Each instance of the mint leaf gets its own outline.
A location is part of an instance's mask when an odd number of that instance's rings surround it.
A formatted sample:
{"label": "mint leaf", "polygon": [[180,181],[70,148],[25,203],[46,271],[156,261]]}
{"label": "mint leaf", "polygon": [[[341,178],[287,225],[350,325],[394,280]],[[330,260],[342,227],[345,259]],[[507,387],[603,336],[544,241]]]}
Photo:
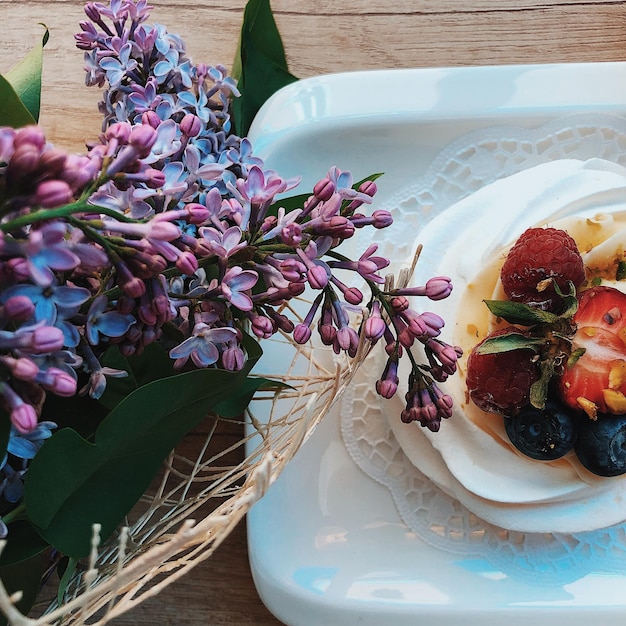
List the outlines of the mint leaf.
{"label": "mint leaf", "polygon": [[544,408],[547,399],[550,382],[554,374],[554,363],[552,359],[546,359],[540,363],[540,378],[532,384],[530,390],[530,402],[535,408],[542,409]]}
{"label": "mint leaf", "polygon": [[545,340],[537,338],[537,339],[530,338],[520,333],[511,332],[488,338],[481,343],[477,348],[477,354],[493,354],[522,349],[529,349],[535,352],[539,352],[541,348],[545,345]]}
{"label": "mint leaf", "polygon": [[493,315],[503,319],[510,323],[526,326],[533,326],[537,324],[551,324],[556,322],[560,318],[556,314],[538,309],[522,303],[500,300],[484,300],[485,303]]}

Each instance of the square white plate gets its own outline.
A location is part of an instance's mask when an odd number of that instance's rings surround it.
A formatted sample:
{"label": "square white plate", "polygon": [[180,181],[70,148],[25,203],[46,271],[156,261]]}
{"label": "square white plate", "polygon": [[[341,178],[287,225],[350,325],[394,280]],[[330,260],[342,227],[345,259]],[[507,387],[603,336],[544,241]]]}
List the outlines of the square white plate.
{"label": "square white plate", "polygon": [[[253,574],[261,598],[273,614],[290,626],[400,626],[497,625],[584,626],[594,619],[604,626],[626,623],[626,576],[591,574],[565,585],[536,585],[514,579],[480,559],[465,558],[436,549],[424,543],[403,524],[386,489],[360,471],[343,447],[337,405],[289,464],[267,494],[248,514],[249,555]],[[303,175],[302,191],[308,189],[334,165],[351,171],[356,181],[374,172],[383,172],[375,204],[383,205],[398,188],[415,182],[444,147],[470,131],[504,124],[533,129],[563,115],[587,112],[626,115],[626,63],[606,63],[376,71],[323,76],[299,81],[275,94],[259,113],[249,134],[257,155],[284,177]]]}

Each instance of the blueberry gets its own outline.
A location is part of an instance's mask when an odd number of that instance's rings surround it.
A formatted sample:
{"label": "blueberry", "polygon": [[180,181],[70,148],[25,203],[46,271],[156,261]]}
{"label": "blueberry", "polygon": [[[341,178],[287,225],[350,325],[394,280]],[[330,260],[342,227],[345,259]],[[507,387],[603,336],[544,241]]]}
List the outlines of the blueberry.
{"label": "blueberry", "polygon": [[543,410],[527,405],[517,415],[505,418],[505,429],[512,444],[521,452],[531,458],[538,460],[553,460],[561,457],[573,448],[577,438],[578,430],[578,422],[568,409],[561,404],[553,400],[548,400]]}
{"label": "blueberry", "polygon": [[580,421],[579,436],[575,448],[576,453],[582,465],[594,474],[605,477],[616,476],[626,473],[626,415],[599,415],[596,421],[583,416]]}

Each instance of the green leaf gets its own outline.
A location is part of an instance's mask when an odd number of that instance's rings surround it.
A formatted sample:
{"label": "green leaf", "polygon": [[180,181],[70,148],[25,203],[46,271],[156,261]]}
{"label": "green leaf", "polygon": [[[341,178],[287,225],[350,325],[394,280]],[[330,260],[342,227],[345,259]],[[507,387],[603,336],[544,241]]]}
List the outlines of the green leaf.
{"label": "green leaf", "polygon": [[501,318],[512,324],[517,324],[527,326],[532,326],[538,324],[551,324],[556,322],[560,318],[556,314],[538,309],[525,304],[504,300],[484,300],[485,303],[493,315]]}
{"label": "green leaf", "polygon": [[16,65],[7,73],[5,77],[12,86],[18,96],[30,114],[33,120],[37,121],[39,117],[41,98],[41,83],[43,60],[43,50],[49,38],[49,30],[42,24],[45,30],[41,44],[33,47],[29,53]]}
{"label": "green leaf", "polygon": [[586,348],[581,348],[576,349],[572,351],[568,358],[567,363],[567,368],[573,367],[580,358],[586,352]]}
{"label": "green leaf", "polygon": [[7,79],[0,75],[0,125],[16,128],[37,123],[21,100]]}
{"label": "green leaf", "polygon": [[[92,438],[98,426],[109,412],[97,401],[86,395],[76,395],[70,398],[59,397],[54,394],[47,394],[42,414],[42,419],[53,421],[57,424],[58,430],[69,427],[79,432],[82,437]],[[87,381],[87,377],[80,375],[78,387],[81,388]]]}
{"label": "green leaf", "polygon": [[538,352],[545,344],[545,340],[541,339],[536,339],[530,338],[520,333],[511,332],[486,339],[477,349],[477,354],[495,354],[520,349],[529,349]]}
{"label": "green leaf", "polygon": [[108,378],[105,392],[99,401],[105,407],[112,409],[131,393],[148,382],[176,375],[172,360],[165,349],[160,344],[154,343],[147,346],[140,355],[134,355],[129,358],[122,356],[117,347],[112,347],[106,352],[101,361],[102,365],[128,372],[128,376],[123,378]]}
{"label": "green leaf", "polygon": [[547,399],[550,382],[555,372],[554,363],[552,359],[547,359],[540,362],[540,376],[538,380],[531,385],[530,392],[530,403],[536,408],[543,409]]}
{"label": "green leaf", "polygon": [[251,340],[245,369],[235,373],[214,369],[193,371],[148,383],[123,400],[104,420],[96,432],[95,443],[88,442],[71,429],[64,429],[54,434],[43,446],[31,464],[25,483],[26,513],[43,538],[66,555],[79,558],[89,553],[93,523],[101,523],[101,536],[106,539],[122,521],[150,484],[170,450],[217,405],[230,397],[238,396],[249,372],[262,353],[257,342]]}
{"label": "green leaf", "polygon": [[253,119],[258,111],[268,98],[281,88],[298,80],[288,70],[283,44],[272,13],[269,0],[249,0],[245,9],[239,44],[233,66],[233,76],[238,79],[238,86],[241,96],[233,100],[233,121],[237,135],[243,136],[247,134]]}
{"label": "green leaf", "polygon": [[616,273],[616,280],[622,280],[626,279],[626,262],[622,260],[618,262],[618,265]]}
{"label": "green leaf", "polygon": [[[11,594],[18,591],[23,591],[22,599],[16,603],[16,607],[24,614],[28,613],[34,604],[40,589],[43,570],[43,561],[38,554],[29,559],[12,564],[5,567],[0,567],[0,578],[8,593]],[[8,625],[8,620],[0,614],[0,626]]]}
{"label": "green leaf", "polygon": [[148,384],[131,394],[114,409],[98,428],[94,443],[89,442],[69,428],[61,430],[46,442],[32,462],[25,482],[25,499],[28,515],[43,537],[63,553],[75,557],[88,555],[93,523],[102,525],[101,536],[107,538],[147,488],[169,451],[220,401],[238,391],[239,377],[220,370],[204,370],[190,372]]}
{"label": "green leaf", "polygon": [[29,522],[25,520],[17,520],[8,524],[9,531],[6,544],[0,556],[0,568],[4,568],[17,563],[30,560],[33,557],[40,554],[49,547],[48,543],[43,540]]}
{"label": "green leaf", "polygon": [[578,308],[578,300],[576,296],[576,289],[574,283],[568,280],[568,291],[566,292],[561,291],[561,290],[556,282],[554,282],[554,286],[555,292],[563,299],[563,311],[559,317],[569,319],[575,314]]}
{"label": "green leaf", "polygon": [[225,418],[234,418],[241,415],[246,409],[256,392],[260,390],[277,390],[291,388],[287,384],[261,377],[257,378],[251,377],[246,380],[239,390],[237,395],[230,397],[224,401],[217,404],[214,409],[216,413]]}
{"label": "green leaf", "polygon": [[57,603],[60,607],[63,603],[63,600],[69,584],[77,569],[78,563],[78,559],[74,558],[69,558],[63,571],[57,591]]}

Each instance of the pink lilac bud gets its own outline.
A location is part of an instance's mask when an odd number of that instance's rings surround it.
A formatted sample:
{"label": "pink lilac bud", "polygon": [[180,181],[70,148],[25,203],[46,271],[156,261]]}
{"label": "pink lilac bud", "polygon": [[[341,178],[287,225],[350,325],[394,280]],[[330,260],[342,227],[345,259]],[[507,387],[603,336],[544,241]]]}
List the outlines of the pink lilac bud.
{"label": "pink lilac bud", "polygon": [[120,342],[118,345],[120,352],[124,357],[128,358],[132,356],[137,353],[137,345],[133,343],[125,342]]}
{"label": "pink lilac bud", "polygon": [[359,305],[363,300],[363,296],[362,292],[358,289],[354,287],[350,287],[343,292],[344,297],[346,301],[350,304],[355,305]]}
{"label": "pink lilac bud", "polygon": [[379,229],[387,228],[389,226],[393,223],[393,218],[392,214],[388,211],[382,210],[377,210],[373,212],[372,217],[373,219],[372,224],[374,228]]}
{"label": "pink lilac bud", "polygon": [[335,327],[328,323],[323,323],[318,326],[318,331],[320,335],[323,345],[332,345],[335,340],[337,331]]}
{"label": "pink lilac bud", "polygon": [[445,323],[442,317],[430,312],[418,313],[413,310],[409,309],[401,313],[403,317],[408,324],[409,331],[417,338],[421,340],[438,336]]}
{"label": "pink lilac bud", "polygon": [[108,127],[105,132],[105,138],[110,145],[112,142],[114,149],[119,145],[124,145],[128,143],[131,135],[131,125],[126,122],[115,122]]}
{"label": "pink lilac bud", "polygon": [[309,268],[307,274],[308,281],[313,289],[321,289],[325,288],[328,283],[328,275],[326,270],[323,266],[319,265],[312,264]]}
{"label": "pink lilac bud", "polygon": [[[137,175],[141,178],[141,182],[144,182],[147,187],[151,189],[158,189],[164,186],[166,179],[165,173],[163,171],[152,168],[147,168]],[[125,177],[129,178],[130,174]]]}
{"label": "pink lilac bud", "polygon": [[302,262],[295,259],[284,259],[279,266],[279,270],[286,280],[293,282],[302,282],[305,280],[306,272],[306,267]]}
{"label": "pink lilac bud", "polygon": [[406,297],[402,296],[396,296],[391,299],[389,304],[395,312],[399,313],[408,310],[410,305],[409,301]]}
{"label": "pink lilac bud", "polygon": [[222,364],[227,371],[240,371],[245,363],[245,355],[242,349],[237,346],[232,346],[227,348],[226,348],[222,354]]}
{"label": "pink lilac bud", "polygon": [[383,380],[377,380],[375,386],[377,394],[386,399],[392,398],[395,394],[398,386],[398,382],[387,379]]}
{"label": "pink lilac bud", "polygon": [[201,132],[202,128],[202,122],[199,117],[193,114],[186,114],[180,122],[179,126],[182,133],[188,137],[195,137]]}
{"label": "pink lilac bud", "polygon": [[158,115],[155,111],[150,110],[143,113],[141,119],[142,124],[152,127],[154,129],[158,128],[162,121]]}
{"label": "pink lilac bud", "polygon": [[23,402],[11,410],[10,420],[17,431],[23,434],[27,434],[36,428],[37,424],[37,415],[35,409],[29,404]]}
{"label": "pink lilac bud", "polygon": [[388,356],[398,355],[398,359],[402,357],[403,351],[402,345],[397,341],[388,325],[386,326],[384,332],[385,347],[385,351]]}
{"label": "pink lilac bud", "polygon": [[149,125],[145,124],[133,126],[129,140],[129,144],[133,146],[137,150],[139,158],[144,158],[148,156],[158,136],[157,131]]}
{"label": "pink lilac bud", "polygon": [[440,416],[445,419],[452,417],[453,401],[451,396],[442,392],[442,391],[436,384],[432,383],[431,386],[431,391],[434,396],[436,405]]}
{"label": "pink lilac bud", "polygon": [[34,380],[39,372],[39,366],[29,358],[23,357],[16,358],[6,355],[0,357],[1,363],[10,370],[12,376],[21,380],[30,381]]}
{"label": "pink lilac bud", "polygon": [[7,317],[14,320],[26,320],[31,318],[35,311],[35,304],[26,296],[18,296],[20,295],[8,298],[3,307],[3,314]]}
{"label": "pink lilac bud", "polygon": [[99,158],[90,158],[86,156],[70,154],[67,158],[64,170],[61,177],[70,184],[75,191],[82,189],[90,182],[95,179],[101,167],[101,162]]}
{"label": "pink lilac bud", "polygon": [[185,206],[185,210],[187,214],[187,221],[191,224],[198,225],[202,224],[208,220],[210,216],[210,213],[207,207],[198,203],[190,203]]}
{"label": "pink lilac bud", "polygon": [[191,252],[187,251],[182,251],[178,257],[175,263],[176,267],[185,275],[193,275],[198,268],[198,261],[196,257]]}
{"label": "pink lilac bud", "polygon": [[462,356],[462,352],[461,348],[447,344],[447,343],[437,340],[431,339],[425,344],[427,348],[433,352],[441,363],[444,370],[450,375],[454,374],[456,371],[458,359]]}
{"label": "pink lilac bud", "polygon": [[366,180],[359,187],[360,192],[372,197],[377,193],[377,186],[375,182],[370,180]]}
{"label": "pink lilac bud", "polygon": [[68,154],[59,148],[49,147],[44,150],[40,157],[39,164],[40,168],[45,171],[48,176],[55,177],[63,171]]}
{"label": "pink lilac bud", "polygon": [[305,324],[301,323],[296,325],[293,332],[293,337],[297,344],[303,345],[308,342],[310,338],[312,333],[310,327]]}
{"label": "pink lilac bud", "polygon": [[32,173],[36,170],[39,164],[39,160],[41,153],[37,147],[29,144],[26,144],[15,148],[7,169],[7,177],[13,180],[19,180]]}
{"label": "pink lilac bud", "polygon": [[379,301],[375,301],[372,306],[372,310],[369,316],[365,321],[364,326],[364,333],[366,338],[373,342],[378,341],[383,335],[387,326],[381,315],[380,306]]}
{"label": "pink lilac bud", "polygon": [[267,233],[273,229],[277,225],[278,221],[277,216],[270,215],[270,216],[265,217],[261,225],[260,229],[262,233]]}
{"label": "pink lilac bud", "polygon": [[355,229],[351,221],[344,217],[336,215],[325,221],[313,230],[317,233],[332,237],[337,237],[341,239],[349,239],[354,235]]}
{"label": "pink lilac bud", "polygon": [[22,128],[17,131],[14,140],[14,145],[16,149],[25,145],[33,146],[41,152],[46,144],[45,135],[41,127],[34,125],[29,125]]}
{"label": "pink lilac bud", "polygon": [[401,345],[406,348],[410,348],[414,343],[416,338],[415,334],[410,331],[408,327],[398,333],[397,338]]}
{"label": "pink lilac bud", "polygon": [[438,276],[439,277],[434,277],[428,280],[425,286],[425,295],[432,300],[439,300],[447,298],[450,294],[452,290],[452,283],[450,277]]}
{"label": "pink lilac bud", "polygon": [[45,353],[54,352],[61,349],[64,344],[64,336],[62,330],[58,328],[49,326],[44,326],[35,329],[32,333],[32,341],[31,345],[21,349],[33,353]]}
{"label": "pink lilac bud", "polygon": [[382,210],[373,211],[372,217],[368,217],[360,213],[356,213],[350,218],[353,225],[357,228],[362,228],[366,226],[372,226],[377,229],[382,229],[390,226],[393,222],[393,218],[390,212]]}
{"label": "pink lilac bud", "polygon": [[33,198],[35,204],[47,209],[58,207],[68,203],[72,200],[73,194],[72,190],[69,184],[62,180],[47,180],[42,182],[38,185]]}
{"label": "pink lilac bud", "polygon": [[268,309],[267,313],[270,315],[276,327],[286,333],[291,333],[294,329],[294,325],[292,321],[284,315],[277,312],[272,309]]}
{"label": "pink lilac bud", "polygon": [[388,359],[381,377],[376,383],[376,390],[379,395],[387,399],[389,399],[394,396],[398,388],[399,380],[397,373],[398,369],[398,358],[392,358],[394,357]]}
{"label": "pink lilac bud", "polygon": [[354,329],[348,326],[343,326],[337,330],[336,337],[337,342],[340,348],[347,351],[351,350],[355,351],[358,346],[359,340],[358,335]]}
{"label": "pink lilac bud", "polygon": [[132,274],[126,264],[122,262],[118,262],[115,266],[118,276],[118,284],[125,294],[133,298],[139,298],[145,293],[146,289],[144,281]]}
{"label": "pink lilac bud", "polygon": [[97,4],[93,2],[87,2],[84,7],[84,11],[88,18],[94,22],[99,23],[101,20],[100,13],[98,9]]}
{"label": "pink lilac bud", "polygon": [[270,319],[262,315],[251,315],[251,327],[252,331],[257,337],[261,338],[266,339],[270,337],[274,334],[275,330],[275,326]]}
{"label": "pink lilac bud", "polygon": [[317,182],[313,189],[313,193],[316,198],[323,202],[325,202],[329,200],[335,192],[336,186],[334,182],[329,178],[327,177]]}
{"label": "pink lilac bud", "polygon": [[6,271],[10,275],[14,282],[22,282],[31,279],[30,267],[27,260],[23,258],[14,257],[6,261],[5,266]]}
{"label": "pink lilac bud", "polygon": [[35,380],[45,388],[51,391],[55,394],[61,397],[71,397],[76,393],[77,385],[76,379],[66,372],[58,368],[51,367],[44,371],[41,371]]}

